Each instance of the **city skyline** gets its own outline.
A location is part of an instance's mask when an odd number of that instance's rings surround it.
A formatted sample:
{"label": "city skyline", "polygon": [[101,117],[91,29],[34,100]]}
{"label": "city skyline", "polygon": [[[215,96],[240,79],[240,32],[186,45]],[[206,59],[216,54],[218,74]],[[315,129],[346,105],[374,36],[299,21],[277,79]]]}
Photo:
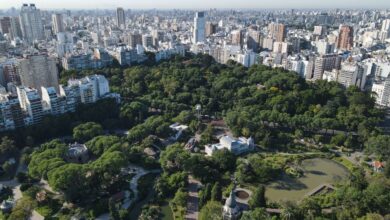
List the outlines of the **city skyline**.
{"label": "city skyline", "polygon": [[227,9],[231,8],[244,9],[264,9],[303,8],[322,8],[326,9],[333,8],[390,8],[390,1],[386,0],[377,0],[374,5],[369,1],[361,1],[357,2],[352,0],[347,0],[339,1],[335,0],[316,2],[314,3],[310,0],[276,0],[272,1],[260,0],[244,0],[240,1],[226,0],[221,0],[212,2],[205,0],[190,1],[170,0],[166,0],[163,2],[156,2],[152,0],[147,0],[136,2],[131,2],[123,0],[116,0],[112,1],[104,0],[95,0],[93,6],[88,2],[73,0],[69,0],[65,2],[59,2],[51,0],[38,0],[27,2],[24,0],[2,0],[0,3],[0,9],[5,9],[13,7],[19,8],[24,3],[34,3],[43,9],[61,9],[65,8],[70,9],[113,9],[117,7],[140,9],[197,9],[214,8]]}

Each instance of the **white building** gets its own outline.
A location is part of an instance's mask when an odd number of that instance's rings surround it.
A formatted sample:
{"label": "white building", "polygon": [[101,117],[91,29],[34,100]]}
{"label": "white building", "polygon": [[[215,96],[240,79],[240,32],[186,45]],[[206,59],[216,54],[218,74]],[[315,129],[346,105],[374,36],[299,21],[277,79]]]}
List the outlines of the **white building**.
{"label": "white building", "polygon": [[65,104],[65,100],[63,97],[59,97],[56,92],[55,88],[51,87],[45,88],[47,87],[42,87],[41,90],[42,95],[42,99],[43,111],[53,115],[57,115],[62,114],[66,112]]}
{"label": "white building", "polygon": [[73,36],[71,33],[65,32],[60,32],[58,33],[57,34],[57,51],[58,57],[62,58],[67,53],[72,53],[73,49]]}
{"label": "white building", "polygon": [[273,47],[273,52],[276,53],[288,53],[288,46],[289,46],[287,42],[274,42]]}
{"label": "white building", "polygon": [[254,141],[252,137],[249,138],[241,137],[237,139],[233,138],[229,136],[224,136],[220,138],[220,142],[216,144],[206,145],[205,147],[205,151],[208,156],[212,156],[213,153],[217,151],[222,149],[226,149],[234,154],[238,155],[241,154],[251,151],[254,149]]}
{"label": "white building", "polygon": [[[88,76],[82,79],[73,80],[69,80],[67,84],[71,87],[73,87],[77,90],[78,87],[78,93],[80,93],[74,96],[80,96],[80,102],[83,103],[87,104],[96,102],[99,99],[109,93],[109,84],[107,79],[102,75],[94,75],[92,76]],[[66,94],[65,89],[63,87],[62,91]]]}
{"label": "white building", "polygon": [[362,89],[364,89],[366,82],[366,76],[364,66],[358,63],[354,63],[346,62],[347,63],[342,63],[337,79],[338,82],[342,84],[346,87],[352,86],[356,86]]}
{"label": "white building", "polygon": [[44,114],[43,111],[42,104],[40,96],[38,92],[38,90],[25,87],[17,87],[17,92],[20,104],[21,109],[24,111],[27,116],[24,123],[27,125],[35,124],[41,122],[42,119]]}

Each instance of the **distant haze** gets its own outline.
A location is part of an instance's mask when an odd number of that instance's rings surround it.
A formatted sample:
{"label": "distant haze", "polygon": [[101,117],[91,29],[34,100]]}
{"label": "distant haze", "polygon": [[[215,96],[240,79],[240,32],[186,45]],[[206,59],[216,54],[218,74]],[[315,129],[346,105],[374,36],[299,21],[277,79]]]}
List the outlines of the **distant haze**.
{"label": "distant haze", "polygon": [[154,8],[159,9],[177,9],[181,8],[186,9],[205,8],[203,9],[212,8],[249,8],[253,9],[270,8],[342,8],[390,8],[390,0],[307,0],[34,0],[25,1],[21,0],[0,0],[0,8],[4,9],[7,8],[15,7],[19,8],[23,3],[35,3],[38,8],[45,9],[97,9],[112,9],[118,7],[122,7],[126,9],[150,9]]}

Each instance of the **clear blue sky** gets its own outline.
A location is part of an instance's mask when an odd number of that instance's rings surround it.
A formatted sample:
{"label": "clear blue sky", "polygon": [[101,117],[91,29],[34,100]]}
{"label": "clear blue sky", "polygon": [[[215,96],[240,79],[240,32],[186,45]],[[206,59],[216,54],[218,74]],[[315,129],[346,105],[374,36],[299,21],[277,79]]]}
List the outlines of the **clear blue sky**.
{"label": "clear blue sky", "polygon": [[134,8],[135,9],[139,8],[143,9],[158,8],[168,9],[173,8],[187,8],[185,9],[198,8],[390,8],[390,0],[26,0],[0,0],[0,8],[20,7],[22,3],[35,3],[39,9],[59,9],[66,8],[70,9],[91,8],[95,9],[96,8],[111,8],[122,7],[130,9]]}

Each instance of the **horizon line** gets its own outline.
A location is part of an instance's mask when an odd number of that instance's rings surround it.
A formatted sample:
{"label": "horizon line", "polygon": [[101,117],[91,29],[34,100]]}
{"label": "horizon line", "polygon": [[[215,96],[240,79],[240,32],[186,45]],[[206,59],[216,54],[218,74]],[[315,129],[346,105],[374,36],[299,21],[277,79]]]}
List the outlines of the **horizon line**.
{"label": "horizon line", "polygon": [[[228,8],[219,7],[197,8],[189,8],[183,7],[176,8],[172,7],[172,8],[167,7],[153,8],[128,8],[121,6],[116,7],[98,8],[68,8],[64,7],[58,8],[53,8],[37,7],[38,9],[45,10],[115,10],[118,8],[122,8],[128,10],[184,10],[189,10],[187,11],[196,10],[216,10],[214,9],[221,10],[246,10],[250,11],[263,10],[335,10],[339,9],[348,10],[376,10],[381,9],[381,11],[390,9],[390,6],[385,8],[381,7],[325,7],[317,7],[319,8],[313,7],[314,8],[308,7],[279,7],[249,8],[242,7]],[[20,7],[11,6],[7,8],[0,8],[0,10],[10,10],[13,8],[20,10]],[[38,6],[40,5],[35,5]]]}

